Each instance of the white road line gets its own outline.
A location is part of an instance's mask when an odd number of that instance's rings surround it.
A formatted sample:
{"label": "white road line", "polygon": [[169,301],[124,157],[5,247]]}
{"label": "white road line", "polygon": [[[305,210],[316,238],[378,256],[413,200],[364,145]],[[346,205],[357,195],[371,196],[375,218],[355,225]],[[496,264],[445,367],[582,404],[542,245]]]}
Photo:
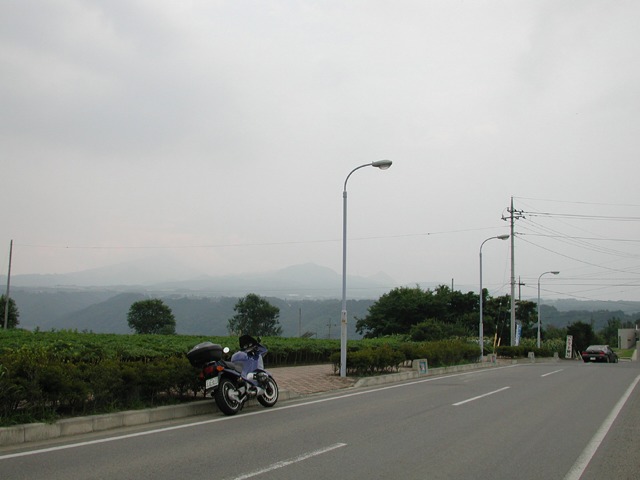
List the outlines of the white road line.
{"label": "white road line", "polygon": [[459,402],[452,404],[453,406],[457,406],[473,401],[483,398],[487,396],[495,394],[508,389],[511,387],[507,386],[494,391],[490,392]]}
{"label": "white road line", "polygon": [[561,369],[554,371],[544,374],[541,375],[541,377],[544,377],[552,375],[559,372],[563,371],[565,369]]}
{"label": "white road line", "polygon": [[[0,461],[7,459],[57,451],[97,444],[122,440],[141,436],[150,435],[176,430],[225,421],[230,421],[236,418],[273,413],[289,409],[300,408],[309,405],[334,401],[355,396],[366,395],[385,390],[405,387],[427,382],[432,382],[455,377],[492,372],[503,369],[518,367],[519,364],[506,366],[432,377],[403,383],[388,385],[368,390],[358,391],[331,397],[312,400],[251,412],[245,412],[237,416],[225,416],[191,423],[159,428],[135,433],[73,443],[4,455],[0,454]],[[28,447],[28,443],[22,445]]]}
{"label": "white road line", "polygon": [[338,443],[327,447],[302,454],[291,459],[277,462],[266,467],[258,470],[235,477],[233,477],[233,480],[242,480],[257,476],[281,468],[285,467],[328,452],[348,445],[344,443]]}
{"label": "white road line", "polygon": [[640,380],[640,374],[635,379],[624,394],[617,403],[594,436],[578,458],[563,480],[579,480],[605,437],[636,386]]}

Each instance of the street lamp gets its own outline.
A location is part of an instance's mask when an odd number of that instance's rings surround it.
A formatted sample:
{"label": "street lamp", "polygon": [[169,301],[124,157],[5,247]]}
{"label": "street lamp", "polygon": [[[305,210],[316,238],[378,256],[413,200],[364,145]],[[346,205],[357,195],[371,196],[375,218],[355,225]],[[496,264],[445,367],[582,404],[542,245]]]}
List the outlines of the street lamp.
{"label": "street lamp", "polygon": [[342,299],[341,322],[341,345],[340,368],[340,377],[346,377],[346,361],[347,339],[347,319],[346,296],[346,276],[347,234],[347,182],[352,174],[358,169],[370,166],[385,170],[389,168],[392,164],[392,160],[381,160],[361,165],[353,169],[347,176],[344,183],[343,194],[343,254],[342,277]]}
{"label": "street lamp", "polygon": [[479,270],[480,278],[480,288],[479,311],[479,336],[480,358],[481,363],[483,359],[484,340],[483,335],[483,295],[482,272],[482,248],[484,244],[488,241],[493,239],[506,240],[511,236],[507,234],[491,237],[485,240],[481,244],[479,254],[479,262],[480,266]]}
{"label": "street lamp", "polygon": [[537,348],[540,348],[541,344],[541,324],[540,301],[540,281],[542,277],[546,274],[550,274],[557,275],[561,272],[557,271],[548,271],[543,273],[538,277],[537,290],[538,295],[537,304],[538,315],[537,334]]}

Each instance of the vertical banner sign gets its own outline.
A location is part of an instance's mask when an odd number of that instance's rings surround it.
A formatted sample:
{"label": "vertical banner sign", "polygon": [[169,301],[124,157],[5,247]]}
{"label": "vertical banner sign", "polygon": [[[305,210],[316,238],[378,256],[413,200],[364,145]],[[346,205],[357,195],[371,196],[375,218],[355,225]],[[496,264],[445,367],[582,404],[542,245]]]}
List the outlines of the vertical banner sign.
{"label": "vertical banner sign", "polygon": [[566,345],[565,358],[567,359],[571,359],[572,357],[572,343],[573,337],[572,335],[568,335],[566,339]]}
{"label": "vertical banner sign", "polygon": [[521,336],[522,328],[522,324],[518,322],[519,323],[516,323],[515,345],[515,346],[519,346]]}
{"label": "vertical banner sign", "polygon": [[422,360],[421,358],[419,361],[419,375],[424,375],[428,374],[428,363],[427,359]]}

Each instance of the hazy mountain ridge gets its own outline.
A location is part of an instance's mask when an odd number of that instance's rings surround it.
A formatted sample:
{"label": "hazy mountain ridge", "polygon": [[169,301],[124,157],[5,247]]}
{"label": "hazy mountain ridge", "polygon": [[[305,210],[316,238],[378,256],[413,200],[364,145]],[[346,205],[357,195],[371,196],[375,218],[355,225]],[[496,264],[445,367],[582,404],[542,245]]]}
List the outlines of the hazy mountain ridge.
{"label": "hazy mountain ridge", "polygon": [[618,311],[623,312],[626,314],[632,314],[640,312],[640,301],[613,301],[591,300],[563,299],[556,299],[552,300],[544,300],[544,305],[553,306],[560,312],[583,310],[581,311],[597,311],[601,310],[605,311]]}
{"label": "hazy mountain ridge", "polygon": [[[156,261],[138,261],[73,273],[37,275],[16,275],[11,277],[11,285],[16,287],[47,288],[107,288],[123,291],[186,292],[208,296],[243,296],[249,293],[282,297],[296,296],[315,298],[341,298],[342,276],[331,269],[313,264],[295,265],[271,272],[216,276],[209,275],[170,264],[160,264]],[[351,276],[347,277],[350,298],[376,298],[395,287],[395,282],[387,275],[379,273],[372,277]],[[175,276],[171,276],[174,267],[178,269]]]}
{"label": "hazy mountain ridge", "polygon": [[[337,335],[341,306],[341,276],[331,269],[311,264],[291,266],[278,271],[258,274],[213,277],[199,274],[191,279],[158,282],[158,276],[150,275],[156,281],[143,284],[128,284],[121,278],[127,278],[128,267],[124,264],[117,266],[121,276],[114,277],[114,268],[58,275],[18,275],[12,278],[11,296],[15,299],[20,313],[20,326],[29,329],[74,329],[99,333],[131,333],[126,320],[131,303],[147,298],[161,298],[172,310],[176,319],[178,333],[197,334],[227,335],[227,322],[234,314],[234,307],[238,299],[249,293],[261,295],[280,308],[280,323],[286,336],[295,336],[309,331],[322,338]],[[394,287],[383,282],[394,282],[388,276],[378,275],[376,281],[360,277],[348,277],[350,293],[348,305],[350,318],[366,316],[371,301]],[[354,319],[348,325],[350,338],[357,337]],[[142,282],[143,276],[138,264],[134,277]]]}
{"label": "hazy mountain ridge", "polygon": [[[20,314],[20,327],[32,330],[38,328],[42,330],[60,330],[65,329],[101,333],[114,333],[123,334],[132,333],[127,323],[127,315],[131,305],[137,301],[149,298],[160,298],[172,311],[176,320],[176,330],[178,334],[201,335],[228,335],[227,326],[228,321],[235,313],[234,309],[239,297],[221,297],[217,298],[169,294],[159,294],[105,291],[106,299],[97,299],[96,303],[71,311],[59,308],[69,297],[77,294],[81,296],[86,292],[62,292],[25,289],[21,287],[15,290],[13,297],[17,303]],[[272,304],[280,309],[279,321],[283,329],[283,336],[294,337],[309,332],[318,338],[338,338],[341,304],[340,299],[298,300],[285,300],[273,297],[265,297]],[[348,300],[347,305],[350,320],[348,324],[349,338],[357,338],[361,337],[355,331],[355,317],[364,317],[375,300]],[[48,302],[49,307],[44,314],[41,306]]]}
{"label": "hazy mountain ridge", "polygon": [[[143,264],[123,265],[62,275],[18,275],[12,278],[11,296],[16,302],[20,315],[20,326],[29,329],[74,329],[99,333],[130,333],[126,319],[131,304],[145,298],[161,298],[172,310],[177,320],[177,333],[225,335],[228,319],[232,317],[237,299],[249,293],[256,293],[280,308],[280,320],[285,336],[295,336],[307,332],[313,332],[322,338],[339,336],[341,284],[341,275],[328,268],[312,264],[296,265],[273,272],[215,277],[184,269],[177,275],[195,275],[186,279],[168,280],[168,273],[157,268],[145,274]],[[591,322],[597,330],[612,317],[626,321],[635,319],[634,315],[640,311],[640,302],[601,302],[566,299],[542,301],[543,323],[562,327],[577,320]],[[348,277],[349,338],[356,338],[354,317],[361,318],[367,315],[368,307],[382,295],[397,287],[394,281],[383,273],[368,278],[353,276]],[[141,284],[127,283],[133,279],[148,282]],[[421,283],[421,288],[433,288]]]}

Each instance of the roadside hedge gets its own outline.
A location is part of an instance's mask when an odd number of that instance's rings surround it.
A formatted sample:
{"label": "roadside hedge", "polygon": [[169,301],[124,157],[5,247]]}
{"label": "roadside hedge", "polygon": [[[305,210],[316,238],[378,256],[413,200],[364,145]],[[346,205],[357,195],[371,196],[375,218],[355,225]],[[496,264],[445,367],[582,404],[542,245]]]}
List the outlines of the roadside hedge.
{"label": "roadside hedge", "polygon": [[529,352],[533,352],[536,358],[541,357],[552,357],[557,353],[559,357],[563,358],[565,354],[565,341],[558,339],[546,341],[542,343],[540,349],[536,345],[536,341],[531,339],[523,339],[520,346],[501,346],[497,347],[495,353],[500,358],[520,358],[527,357]]}
{"label": "roadside hedge", "polygon": [[[82,333],[71,331],[34,332],[0,329],[0,425],[53,420],[66,416],[84,415],[139,408],[193,400],[202,392],[202,385],[198,378],[199,371],[189,364],[186,354],[193,346],[204,341],[210,341],[237,350],[237,338],[169,335],[125,335]],[[453,340],[434,342],[408,342],[402,337],[348,341],[347,371],[349,375],[364,376],[396,371],[404,364],[409,365],[413,359],[427,358],[431,367],[474,362],[478,355],[476,343],[464,340]],[[340,340],[327,340],[269,337],[262,341],[270,349],[265,361],[265,368],[307,364],[332,363],[337,373],[340,366]]]}

